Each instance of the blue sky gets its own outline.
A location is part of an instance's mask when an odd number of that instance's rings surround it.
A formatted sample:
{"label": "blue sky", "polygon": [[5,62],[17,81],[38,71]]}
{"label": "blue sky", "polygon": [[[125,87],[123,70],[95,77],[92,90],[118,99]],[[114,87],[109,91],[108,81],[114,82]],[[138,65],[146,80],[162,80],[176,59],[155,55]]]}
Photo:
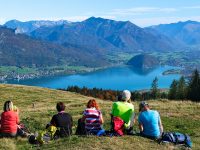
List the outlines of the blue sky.
{"label": "blue sky", "polygon": [[100,17],[111,19],[124,21],[128,20],[142,27],[151,25],[189,20],[200,21],[200,0],[0,0],[0,25],[11,19],[15,19],[23,21],[34,20],[57,20],[80,21],[84,20],[91,16]]}

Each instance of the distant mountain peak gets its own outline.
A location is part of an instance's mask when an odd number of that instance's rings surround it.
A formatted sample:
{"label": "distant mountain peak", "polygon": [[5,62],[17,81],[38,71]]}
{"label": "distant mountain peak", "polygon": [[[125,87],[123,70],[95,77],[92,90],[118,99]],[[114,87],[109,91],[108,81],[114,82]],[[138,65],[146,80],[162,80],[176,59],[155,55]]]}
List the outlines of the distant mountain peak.
{"label": "distant mountain peak", "polygon": [[187,21],[180,21],[176,23],[165,24],[161,24],[156,26],[147,27],[147,29],[152,29],[161,34],[166,36],[171,39],[175,39],[173,40],[176,41],[180,43],[182,43],[189,46],[199,46],[200,40],[200,22],[189,20]]}
{"label": "distant mountain peak", "polygon": [[83,21],[84,22],[90,22],[97,23],[110,22],[114,22],[114,20],[102,18],[100,17],[95,17],[93,16]]}
{"label": "distant mountain peak", "polygon": [[22,22],[17,20],[9,20],[11,21],[7,21],[4,25],[5,26],[12,29],[17,29],[17,32],[20,33],[24,33],[28,34],[33,31],[39,28],[44,26],[48,27],[55,26],[59,25],[70,24],[71,22],[64,20],[53,21],[45,20],[35,20]]}

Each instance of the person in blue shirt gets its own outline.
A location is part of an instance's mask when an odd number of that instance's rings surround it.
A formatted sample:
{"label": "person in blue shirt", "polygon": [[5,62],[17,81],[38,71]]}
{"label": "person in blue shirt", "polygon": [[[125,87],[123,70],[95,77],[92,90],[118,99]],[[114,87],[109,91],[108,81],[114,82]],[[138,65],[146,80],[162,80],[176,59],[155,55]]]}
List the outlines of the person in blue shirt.
{"label": "person in blue shirt", "polygon": [[150,108],[147,102],[144,101],[140,103],[139,108],[140,113],[138,117],[139,127],[141,137],[142,136],[153,139],[157,139],[162,135],[163,129],[163,128],[160,116],[158,112],[154,110],[150,110]]}

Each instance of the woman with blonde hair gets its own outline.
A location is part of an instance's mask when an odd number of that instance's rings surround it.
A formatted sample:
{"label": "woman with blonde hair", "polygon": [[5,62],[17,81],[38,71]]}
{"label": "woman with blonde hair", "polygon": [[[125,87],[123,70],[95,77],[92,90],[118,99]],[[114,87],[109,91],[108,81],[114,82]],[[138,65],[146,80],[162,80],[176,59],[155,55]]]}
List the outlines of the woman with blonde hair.
{"label": "woman with blonde hair", "polygon": [[104,123],[101,111],[100,112],[99,107],[95,99],[90,99],[92,100],[89,100],[87,104],[87,108],[84,110],[82,119],[80,120],[83,122],[85,122],[85,128],[87,133],[96,135],[100,135],[101,132],[101,134],[106,131],[102,128],[103,121]]}
{"label": "woman with blonde hair", "polygon": [[19,113],[18,109],[14,106],[12,101],[6,101],[3,108],[4,112],[1,114],[1,118],[0,122],[1,126],[0,131],[0,136],[3,137],[15,137],[17,135],[17,131],[19,122],[19,118],[18,113]]}

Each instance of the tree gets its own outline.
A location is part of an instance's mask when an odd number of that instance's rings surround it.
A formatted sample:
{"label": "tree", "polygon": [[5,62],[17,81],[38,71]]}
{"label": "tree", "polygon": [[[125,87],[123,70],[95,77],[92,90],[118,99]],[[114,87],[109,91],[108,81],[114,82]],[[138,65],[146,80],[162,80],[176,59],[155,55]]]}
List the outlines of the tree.
{"label": "tree", "polygon": [[193,73],[189,83],[188,90],[188,98],[194,101],[200,101],[200,79],[198,70],[196,69]]}
{"label": "tree", "polygon": [[186,85],[185,78],[182,76],[179,81],[177,87],[177,99],[183,99],[181,100],[186,99],[187,93],[187,89]]}
{"label": "tree", "polygon": [[170,88],[168,96],[169,99],[177,99],[177,89],[178,81],[174,80],[173,79],[172,85],[171,83]]}
{"label": "tree", "polygon": [[159,94],[158,83],[158,79],[156,76],[152,83],[151,90],[151,94],[153,99],[155,99],[159,97],[160,93]]}

